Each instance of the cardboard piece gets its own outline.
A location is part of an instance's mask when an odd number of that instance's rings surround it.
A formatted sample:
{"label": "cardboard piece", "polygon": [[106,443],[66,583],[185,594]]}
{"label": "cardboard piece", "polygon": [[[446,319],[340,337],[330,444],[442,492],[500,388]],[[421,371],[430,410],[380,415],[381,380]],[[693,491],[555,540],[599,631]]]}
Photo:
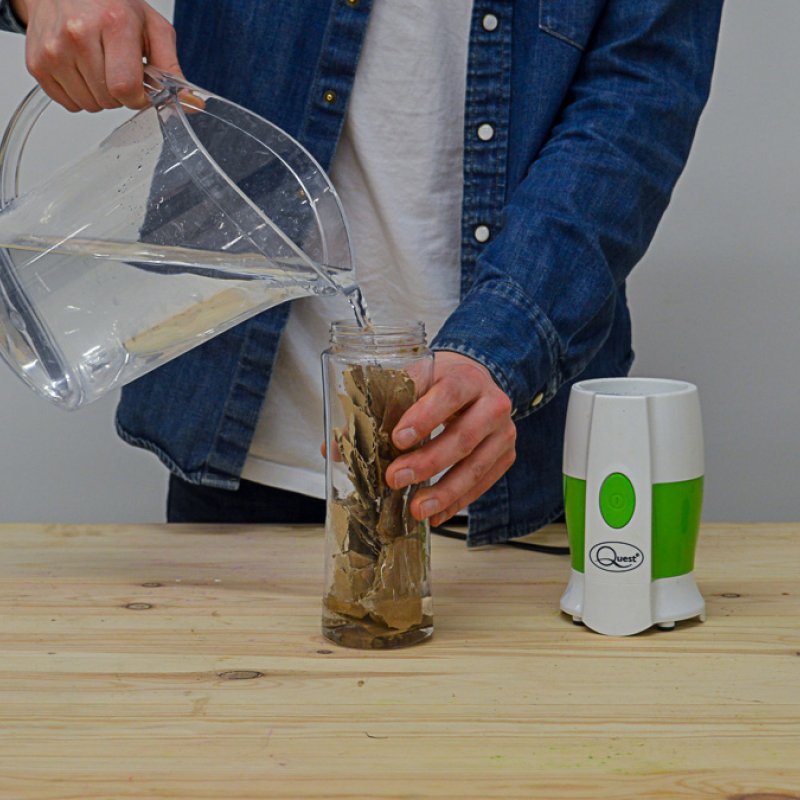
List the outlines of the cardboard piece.
{"label": "cardboard piece", "polygon": [[407,507],[415,489],[393,490],[386,485],[385,469],[400,453],[391,440],[392,429],[416,398],[415,384],[404,370],[384,369],[377,365],[352,365],[343,374],[344,392],[338,395],[347,427],[334,432],[335,440],[354,489],[345,497],[332,500],[331,521],[338,552],[334,553],[333,581],[325,602],[330,611],[359,620],[371,619],[370,629],[385,636],[387,628],[397,632],[409,630],[423,621],[422,596],[426,589],[425,526],[413,519]]}
{"label": "cardboard piece", "polygon": [[372,587],[361,600],[361,606],[367,610],[375,621],[384,621],[388,627],[400,630],[408,630],[422,622],[422,600],[421,596],[424,566],[423,561],[424,552],[419,538],[403,536],[392,541],[382,549],[375,571],[375,580]]}

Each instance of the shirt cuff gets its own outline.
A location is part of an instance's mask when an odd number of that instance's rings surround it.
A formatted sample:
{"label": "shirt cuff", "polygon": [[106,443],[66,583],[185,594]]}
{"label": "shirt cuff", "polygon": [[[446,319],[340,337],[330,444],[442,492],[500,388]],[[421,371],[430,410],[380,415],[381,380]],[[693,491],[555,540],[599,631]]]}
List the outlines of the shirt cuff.
{"label": "shirt cuff", "polygon": [[557,334],[548,318],[528,297],[516,282],[508,278],[492,278],[473,286],[454,312],[446,321],[430,345],[432,349],[458,352],[475,360],[485,366],[512,402],[512,418],[520,419],[542,408],[556,393],[561,383],[559,379],[560,348]]}

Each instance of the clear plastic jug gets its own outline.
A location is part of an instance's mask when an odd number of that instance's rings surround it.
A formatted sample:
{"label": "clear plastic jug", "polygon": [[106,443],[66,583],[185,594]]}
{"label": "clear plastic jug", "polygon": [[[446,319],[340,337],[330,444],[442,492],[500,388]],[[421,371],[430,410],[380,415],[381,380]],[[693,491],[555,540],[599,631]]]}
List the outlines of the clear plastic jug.
{"label": "clear plastic jug", "polygon": [[270,306],[305,295],[356,292],[347,223],[337,194],[321,167],[299,143],[263,118],[227,100],[147,66],[146,83],[151,104],[111,131],[95,148],[29,190],[20,193],[20,164],[31,130],[51,101],[38,87],[19,105],[0,146],[0,354],[26,384],[64,408],[75,409],[134,379]]}

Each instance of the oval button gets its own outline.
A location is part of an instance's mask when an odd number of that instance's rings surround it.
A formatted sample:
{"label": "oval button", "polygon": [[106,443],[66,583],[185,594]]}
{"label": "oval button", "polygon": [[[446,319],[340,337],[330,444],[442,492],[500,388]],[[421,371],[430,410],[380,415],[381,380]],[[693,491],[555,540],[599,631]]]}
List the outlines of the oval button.
{"label": "oval button", "polygon": [[489,13],[484,15],[482,21],[482,25],[485,30],[489,32],[496,30],[499,24],[499,21],[496,15]]}
{"label": "oval button", "polygon": [[474,237],[479,243],[483,243],[487,242],[490,237],[490,230],[488,226],[484,225],[478,225],[474,230]]}
{"label": "oval button", "polygon": [[600,509],[603,519],[609,527],[616,529],[624,528],[630,521],[635,509],[635,492],[631,482],[623,473],[612,473],[604,480],[600,490]]}
{"label": "oval button", "polygon": [[479,139],[486,142],[491,141],[494,137],[495,133],[495,129],[491,124],[487,123],[482,123],[477,129],[477,134]]}

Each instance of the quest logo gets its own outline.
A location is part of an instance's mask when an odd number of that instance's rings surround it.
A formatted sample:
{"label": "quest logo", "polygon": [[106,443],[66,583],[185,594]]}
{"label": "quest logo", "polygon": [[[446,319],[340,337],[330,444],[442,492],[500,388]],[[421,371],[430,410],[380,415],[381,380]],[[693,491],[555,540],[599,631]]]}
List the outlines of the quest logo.
{"label": "quest logo", "polygon": [[634,545],[624,542],[603,542],[592,547],[589,553],[589,558],[594,565],[606,571],[613,572],[626,572],[638,568],[644,561],[644,553]]}

